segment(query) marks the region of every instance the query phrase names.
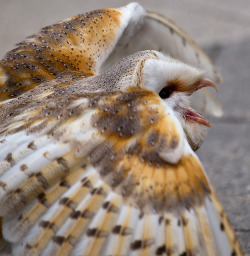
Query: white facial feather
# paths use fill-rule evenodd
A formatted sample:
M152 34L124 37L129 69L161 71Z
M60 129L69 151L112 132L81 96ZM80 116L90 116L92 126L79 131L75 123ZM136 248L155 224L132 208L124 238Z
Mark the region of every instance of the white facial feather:
M187 88L194 84L198 80L204 75L202 71L170 57L158 52L154 52L158 55L159 59L149 59L145 62L143 70L143 74L144 88L154 91L158 94L162 88L169 84L167 83L177 79L185 81Z

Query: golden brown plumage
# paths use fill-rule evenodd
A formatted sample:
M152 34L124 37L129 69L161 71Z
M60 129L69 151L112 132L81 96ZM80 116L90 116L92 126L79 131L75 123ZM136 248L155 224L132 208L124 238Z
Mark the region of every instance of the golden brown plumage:
M117 31L121 26L121 14L118 10L112 9L103 9L72 17L69 19L44 28L37 34L31 36L24 41L18 44L18 47L8 53L0 63L1 71L1 77L4 77L1 82L0 86L1 100L16 97L42 83L48 81L55 79L59 75L65 72L69 72L81 77L91 76L95 74L100 62L102 62L107 53L115 42L115 37L117 37Z

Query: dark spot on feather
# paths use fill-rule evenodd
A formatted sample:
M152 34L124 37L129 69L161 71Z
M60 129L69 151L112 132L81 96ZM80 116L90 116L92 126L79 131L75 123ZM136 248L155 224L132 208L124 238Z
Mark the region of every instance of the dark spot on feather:
M28 166L26 164L22 164L20 167L20 170L24 172L24 171L28 169Z
M110 202L108 201L104 203L102 207L105 209L106 209L110 206Z
M87 164L86 163L82 163L81 166L81 168L85 169L87 166Z
M112 230L112 233L116 234L120 234L120 233L122 229L121 225L119 225L115 226Z
M180 256L188 256L186 252L184 252L179 255Z
M167 246L163 245L159 247L158 247L156 251L156 255L161 255L165 253L166 251L166 247Z
M177 224L179 226L181 226L181 221L182 220L178 219Z
M100 188L95 188L91 191L91 195L95 195L94 194L105 196L106 194L102 187L98 187Z
M139 219L142 219L144 217L144 213L142 212L140 212Z
M87 178L83 181L82 179L82 184L83 182L82 186L87 188L92 189L93 187L92 183L90 182L92 181L87 180Z
M84 177L81 181L82 183L86 182L86 181L88 178L89 177Z
M58 245L62 245L63 243L66 239L65 237L61 236L54 236L52 239L52 241L58 244Z
M132 250L137 250L142 248L142 241L141 240L137 240L133 242L130 247Z
M108 235L106 231L102 230L98 230L97 228L89 228L86 233L88 235L86 236L93 237L101 237L99 238L103 237L107 237L107 235Z
M231 256L237 256L237 254L235 250L233 251L232 252Z
M33 150L37 150L37 148L35 144L34 145L34 141L33 141L29 143L27 147Z
M67 197L62 198L59 202L59 204L66 205L67 205L67 203L71 200Z
M112 172L112 168L108 166L103 166L105 167L101 167L103 168L99 171L100 175L105 176L111 172Z
M221 231L224 231L225 228L223 223L220 223L220 227Z
M76 219L80 217L81 213L80 211L76 211L74 209L70 216L72 219Z
M18 217L18 221L20 221L24 218L23 217L21 213Z
M165 217L161 216L159 218L159 225L160 225L164 218Z
M168 28L170 29L170 33L173 34L174 32L173 28L172 27Z
M48 228L50 226L51 222L42 220L41 222L40 220L39 226L43 228Z
M95 188L91 191L91 195L93 195L97 193L98 189L99 188Z
M72 200L69 200L67 204L64 206L66 206L71 209L73 210L77 207L77 203Z
M41 192L43 193L41 193L37 196L38 200L42 203L44 202L45 199L46 201L45 196L46 196L45 193Z
M63 181L59 184L60 186L70 188L71 187L70 183L65 180Z
M9 152L4 160L8 162L12 165L14 164L14 162L11 152L10 154Z

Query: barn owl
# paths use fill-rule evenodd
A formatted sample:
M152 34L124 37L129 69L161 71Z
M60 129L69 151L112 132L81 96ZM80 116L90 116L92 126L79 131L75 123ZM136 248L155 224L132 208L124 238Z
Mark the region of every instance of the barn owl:
M42 29L38 34L32 35L7 54L0 64L0 119L0 208L1 224L0 249L1 255L110 255L114 256L141 255L242 255L236 236L195 152L204 139L209 122L190 106L192 95L207 87L213 87L218 77L210 60L192 40L172 23L159 22L168 20L151 12L146 12L138 3L132 3L124 7L99 10L76 16ZM155 38L147 38L154 32L157 21L165 32L166 41L160 41L150 48ZM220 112L216 106L213 111Z

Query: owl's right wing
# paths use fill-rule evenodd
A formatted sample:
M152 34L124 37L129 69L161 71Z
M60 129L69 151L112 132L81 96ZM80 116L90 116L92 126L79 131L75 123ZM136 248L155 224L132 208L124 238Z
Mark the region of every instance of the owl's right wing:
M1 105L0 144L0 213L2 220L2 235L0 245L4 243L13 255L110 255L114 256L133 255L224 255L242 255L234 233L197 157L190 147L179 122L165 102L155 93L135 86L123 91L84 91L80 89L88 82L97 84L103 80L99 77L80 80L82 84L66 82L59 79L40 85L17 98L8 100Z

